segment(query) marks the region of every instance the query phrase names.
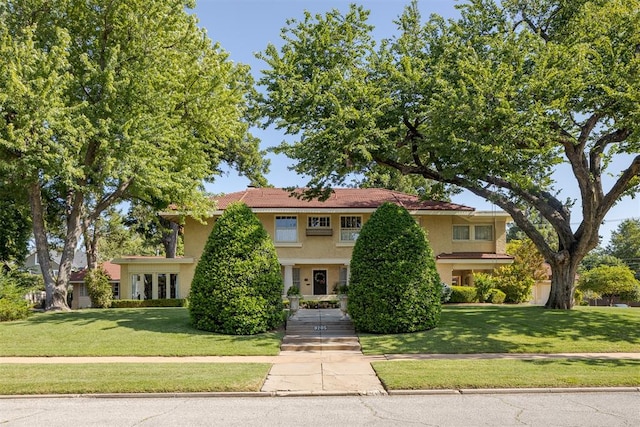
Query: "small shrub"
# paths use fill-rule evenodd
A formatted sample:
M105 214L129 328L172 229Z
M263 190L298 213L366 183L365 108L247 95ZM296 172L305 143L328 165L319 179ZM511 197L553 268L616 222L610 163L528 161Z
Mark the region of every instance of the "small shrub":
M504 292L506 296L505 301L508 303L523 303L531 300L532 294L532 289L535 284L535 280L531 277L517 275L515 269L501 268L500 276L495 284L495 288Z
M500 304L504 303L506 297L505 293L498 289L492 289L488 292L487 301L488 302L494 304Z
M444 283L441 283L442 287L441 292L442 290L441 299L441 303L446 303L450 300L452 292L451 286L448 285Z
M474 285L476 290L478 303L488 302L489 294L490 290L495 288L496 284L495 278L490 275L483 273L473 273Z
M123 299L121 300L114 300L110 303L112 308L128 308L151 307L188 307L188 299L149 299L145 300L131 299Z
M449 302L452 303L471 303L478 302L477 297L477 292L475 287L463 286L451 286L451 296Z
M84 278L84 282L87 288L87 291L90 298L92 307L97 308L107 308L111 306L112 298L112 290L107 273L100 267L89 270Z
M286 295L289 296L301 296L301 293L299 287L296 285L292 285L287 291Z
M13 280L7 275L1 272L0 273L0 321L8 321L26 319L30 313L30 306L28 301L24 299L24 290Z

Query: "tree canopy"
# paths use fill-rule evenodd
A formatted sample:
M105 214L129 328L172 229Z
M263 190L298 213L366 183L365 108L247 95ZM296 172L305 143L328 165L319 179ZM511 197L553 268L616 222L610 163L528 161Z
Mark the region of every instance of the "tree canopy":
M640 220L636 219L629 219L621 222L617 229L612 232L610 241L606 249L608 254L621 260L634 271L637 278L640 278Z
M635 278L632 270L625 265L618 266L602 265L585 272L580 276L579 283L579 289L584 290L591 291L596 294L596 297L608 297L610 306L615 296L619 296L622 300L632 301L636 301L640 299L640 284Z
M48 308L66 308L66 287L72 259L82 233L110 206L124 199L134 199L165 206L170 202L196 210L205 206L202 179L213 179L221 162L227 162L255 182L262 182L266 164L258 149L258 141L248 133L249 124L246 103L253 84L247 67L230 61L226 52L210 40L187 9L194 5L191 0L1 0L0 6L0 156L5 163L3 167L28 194L35 240L46 284ZM58 278L54 277L47 262L49 230L44 214L48 203L55 203L62 207L64 251ZM45 190L54 192L51 197L42 197Z
M277 148L295 161L294 170L309 177L310 194L327 194L327 189L377 165L463 188L498 205L512 216L518 227L530 238L551 266L553 276L548 308L572 308L575 274L582 257L599 244L598 229L608 211L620 198L638 191L640 168L639 108L640 104L640 2L636 0L561 1L473 0L460 5L461 19L449 21L434 15L424 23L414 1L397 20L397 35L375 46L365 8L353 5L345 15L337 11L290 21L282 31L283 47L269 46L259 55L268 66L259 82L264 88L261 103L266 122L298 138ZM527 215L533 209L552 227L558 239L550 243ZM606 187L603 180L613 159L620 157L629 161ZM572 218L573 201L560 199L559 189L575 188L580 216ZM566 165L575 179L556 183L553 173L559 165Z

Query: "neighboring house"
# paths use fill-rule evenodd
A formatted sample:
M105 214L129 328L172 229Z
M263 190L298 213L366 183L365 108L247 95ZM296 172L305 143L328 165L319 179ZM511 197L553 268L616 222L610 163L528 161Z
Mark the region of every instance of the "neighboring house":
M217 209L204 224L188 216L184 225L184 257L176 258L123 257L112 261L122 266L121 298L187 298L196 266L215 221L231 202L243 202L252 209L273 239L282 269L285 291L292 286L298 286L304 296L322 297L334 293L337 285L348 283L352 250L362 227L376 208L385 202L391 202L405 207L428 234L429 241L436 259L436 265L442 281L450 284L473 285L473 272L489 272L498 267L512 262L513 258L505 254L506 242L506 223L512 219L503 211L481 212L469 207L447 202L421 201L419 197L384 189L335 189L328 201L307 201L292 197L283 189L250 187L243 191L228 194L217 198ZM176 222L180 216L172 211L161 215Z
M84 283L84 279L89 269L85 268L83 270L77 271L72 273L70 278L69 283L73 288L73 296L70 308L75 309L91 307L91 301L89 297L86 285ZM107 274L112 288L113 299L120 299L120 275L121 269L119 265L107 261L101 264L101 266Z
M42 272L38 258L38 254L34 251L27 256L24 263L24 268L32 274L42 274ZM77 251L72 262L72 271L75 271L83 269L87 266L87 262L86 253L79 251ZM54 251L50 251L50 261L54 276L57 276L62 255L61 253Z

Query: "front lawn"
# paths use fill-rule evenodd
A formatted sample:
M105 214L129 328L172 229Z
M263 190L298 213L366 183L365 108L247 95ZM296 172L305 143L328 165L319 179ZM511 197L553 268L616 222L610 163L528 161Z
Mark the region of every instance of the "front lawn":
M0 395L31 394L76 394L99 393L137 393L146 392L150 393L171 392L240 392L259 391L270 369L271 364L243 363L208 364L204 363L116 363L98 364L4 364L0 366Z
M26 320L0 323L0 356L179 356L278 355L282 333L274 332L249 336L229 336L196 330L191 326L187 308L136 308L134 309L91 309L66 312L37 313Z
M444 306L439 327L432 330L418 333L386 335L360 334L360 340L364 354L457 353L564 353L587 352L640 352L640 308L577 307L572 310L551 310L534 306L484 305L480 306Z
M490 360L434 360L374 362L372 365L387 390L465 389L463 388L532 388L632 386L636 387L640 385L640 360L578 359L541 359L535 360L494 359Z

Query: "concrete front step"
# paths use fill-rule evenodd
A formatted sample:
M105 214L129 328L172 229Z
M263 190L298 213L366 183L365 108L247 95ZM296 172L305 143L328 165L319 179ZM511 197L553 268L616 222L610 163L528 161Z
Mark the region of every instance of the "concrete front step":
M299 351L322 350L326 351L337 350L361 351L360 344L357 337L314 337L292 336L285 336L280 347L280 350L285 351Z
M324 343L316 343L310 342L304 343L292 343L288 344L284 343L280 346L282 351L361 351L360 343L346 343L340 342L334 343L330 342Z
M353 336L329 336L325 337L313 336L312 337L299 335L288 335L283 338L283 343L289 344L292 343L359 343L358 338Z
M289 319L286 326L286 334L281 345L281 351L348 351L361 352L361 347L352 322L347 318L342 318L339 310L300 310L297 315Z

